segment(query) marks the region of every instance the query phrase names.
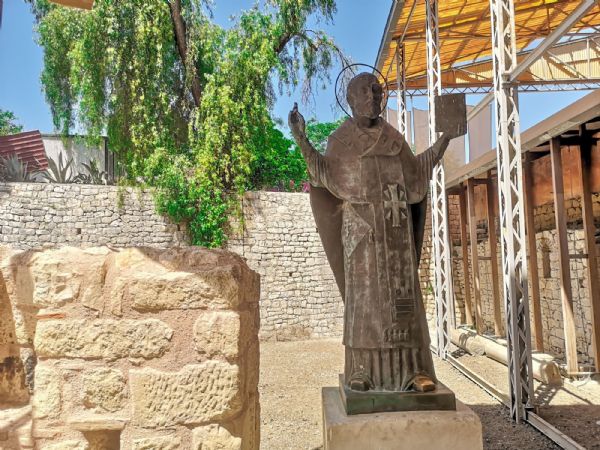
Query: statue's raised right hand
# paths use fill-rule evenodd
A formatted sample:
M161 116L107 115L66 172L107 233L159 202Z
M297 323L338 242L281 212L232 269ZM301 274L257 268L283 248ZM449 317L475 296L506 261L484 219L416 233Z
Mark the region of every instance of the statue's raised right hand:
M297 104L295 101L292 111L290 111L288 118L288 123L294 137L305 137L305 120L303 116L299 113Z

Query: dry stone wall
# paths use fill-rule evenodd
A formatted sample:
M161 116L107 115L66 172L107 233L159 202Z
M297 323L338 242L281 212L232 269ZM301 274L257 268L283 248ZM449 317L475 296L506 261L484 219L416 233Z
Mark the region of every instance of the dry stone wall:
M296 193L254 192L246 195L243 201L244 227L234 225L228 248L246 258L248 265L263 277L260 304L262 339L293 339L341 336L343 321L343 304L323 250L313 218L308 194ZM24 249L66 244L82 247L104 244L119 246L144 245L162 247L178 246L187 242L185 230L155 213L151 193L101 186L30 184L1 184L0 189L0 240L10 246ZM557 244L554 229L554 208L549 203L535 209L545 343L552 354L562 356L564 345L557 268ZM591 363L591 324L586 274L586 259L572 259L572 282L577 310L576 317L580 363ZM3 336L7 305L0 303L0 358L6 359L6 369L0 375L0 395L18 378L32 357L21 349L17 352L9 345L23 336ZM136 308L172 309L174 301L182 309L197 307L195 297L182 287L178 294L165 297L159 283L143 295L132 278L127 298ZM451 234L457 322L464 322L464 279L462 275L458 199L451 194L448 205L448 222ZM419 271L426 312L432 326L435 315L433 292L433 260L431 252L431 217L428 213L421 263ZM493 331L493 315L490 262L483 257L480 261L482 309L486 330ZM566 200L571 250L577 253L583 244L580 201L576 199ZM70 298L73 293L69 289L59 292L33 292L40 305ZM488 256L486 220L478 220L479 255ZM9 398L16 404L27 400L27 382ZM30 311L23 309L10 320L31 324ZM212 295L202 284L192 283L186 288L208 296ZM593 204L595 217L600 220L600 195L594 193ZM545 253L553 270L548 277L544 276L542 258ZM90 266L88 277L100 277L98 267ZM95 299L81 296L81 303L88 307ZM118 314L118 301L110 310ZM25 328L17 327L22 335Z
M22 249L36 248L60 245L86 246L110 245L119 247L140 246L168 247L187 243L185 229L156 213L151 192L113 186L68 184L30 183L0 183L0 244Z
M265 339L277 339L282 340L315 337L341 337L343 312L343 303L325 254L313 218L308 194L298 193L254 192L246 195L243 201L244 228L231 237L228 248L246 258L249 266L261 275L261 337Z
M11 349L34 349L37 355L32 403L33 411L32 441L38 450L69 449L222 449L226 450L259 449L258 376L259 372L258 313L259 278L239 256L226 251L190 247L165 250L143 247L117 250L104 247L83 249L64 247L45 251L4 251L1 267L3 294L0 306L10 305L10 320L2 323L1 335ZM21 379L25 380L28 370L21 370Z
M540 301L545 351L563 359L565 345L561 302L558 245L557 231L553 228L555 222L553 204L535 207L534 215L536 234L538 274L540 287ZM580 364L593 364L591 306L588 288L587 259L583 257L572 257L570 263L578 358ZM492 279L489 246L487 225L486 221L479 221L477 225L478 233L478 255L482 256L479 261L481 307L485 333L494 334ZM569 228L567 234L570 255L584 255L585 244L581 221L580 199L573 199L566 202ZM459 233L452 233L453 277L457 310L457 323L464 323L464 290L465 278L463 273L460 237ZM502 271L500 246L498 242L499 287L502 303ZM600 215L600 196L594 195L594 211ZM469 244L469 281L473 293L472 269ZM458 213L456 204L451 203L450 219ZM501 317L504 324L504 309L502 305Z

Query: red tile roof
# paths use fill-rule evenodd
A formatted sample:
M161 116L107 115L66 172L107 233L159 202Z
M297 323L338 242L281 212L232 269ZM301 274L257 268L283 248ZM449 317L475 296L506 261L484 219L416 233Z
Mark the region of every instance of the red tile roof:
M27 163L28 171L39 170L45 170L48 166L48 162L41 134L39 130L35 130L6 136L0 136L0 156L7 157L16 154L20 161Z

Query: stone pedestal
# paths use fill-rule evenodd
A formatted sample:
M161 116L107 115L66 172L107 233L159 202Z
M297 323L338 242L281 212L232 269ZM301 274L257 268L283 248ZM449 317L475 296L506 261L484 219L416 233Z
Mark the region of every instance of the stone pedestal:
M340 374L340 386L339 391L344 409L348 415L377 413L384 412L411 411L425 411L434 410L439 411L456 410L456 402L454 393L445 386L438 382L435 390L428 392L417 392L411 391L405 392L371 391L360 392L349 389L344 383L343 374Z
M417 411L364 414L348 416L345 412L338 388L325 386L322 391L324 450L362 450L367 449L390 450L431 450L446 449L479 450L483 449L482 438L482 427L478 416L469 408L457 400L456 411Z

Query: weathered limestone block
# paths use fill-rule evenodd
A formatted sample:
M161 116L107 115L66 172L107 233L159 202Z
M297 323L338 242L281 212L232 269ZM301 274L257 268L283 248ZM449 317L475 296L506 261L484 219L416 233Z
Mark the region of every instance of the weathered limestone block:
M84 395L83 402L86 407L112 412L116 411L124 407L125 393L125 380L121 371L116 369L104 368L99 368L84 372L83 377L83 381Z
M0 305L10 306L0 310L0 358L19 354L25 343L31 343L39 360L36 371L34 387L32 438L36 448L60 450L89 450L110 448L171 450L191 447L193 438L201 449L258 448L259 410L257 391L258 376L259 278L240 257L225 251L196 248L157 249L141 248L120 250L63 248L58 250L16 252L7 260L0 256ZM30 314L20 325L24 339L19 341L13 328L5 330L16 323L15 308ZM141 220L132 228L144 228ZM112 447L100 443L104 438ZM98 215L99 220L113 216Z
M178 424L185 425L201 423L219 419L224 420L237 414L241 408L239 371L238 366L218 361L208 361L204 363L186 366L178 372L164 372L153 369L130 370L130 385L134 411L133 420L137 425L148 428L154 427L163 428Z
M234 359L238 357L239 350L248 343L249 337L247 331L245 336L240 335L241 321L249 325L250 317L246 313L244 318L241 314L231 311L207 311L201 313L198 317L194 325L194 338L195 348L198 353L212 357L221 355L228 359Z
M134 440L133 445L133 450L176 450L180 449L181 445L181 439L177 437L173 436L167 436L165 437L154 437L150 438L138 439Z
M62 393L61 388L62 380L61 373L55 368L49 365L42 364L38 364L35 371L34 391L32 409L34 419L47 418L45 417L54 418L60 415L62 407Z
M73 247L63 247L55 250L40 252L36 252L29 263L29 270L31 274L32 288L32 299L34 304L39 307L60 307L67 303L78 301L87 306L97 310L102 310L102 290L104 278L104 263L107 256L111 251L107 248L78 249Z
M41 450L87 450L88 447L86 443L81 441L72 440L66 441L43 446Z
M20 252L4 247L0 247L0 339L8 344L31 345L35 331L35 318L37 309L32 300L32 289L31 276L26 265L34 252Z
M167 350L174 331L163 322L157 319L129 320L98 319L96 320L45 320L38 323L35 339L35 348L39 356L58 358L81 358L115 360L119 358L143 358L148 359L162 356Z
M241 450L242 440L238 437L232 436L227 429L216 424L211 424L193 429L193 439L192 450Z
M161 251L149 248L139 249L127 249L115 254L109 264L106 283L115 304L115 309L119 308L118 303L131 304L133 308L143 311L153 311L175 309L237 309L244 301L256 301L259 283L258 275L249 270L241 258L229 252L192 247L170 249Z

